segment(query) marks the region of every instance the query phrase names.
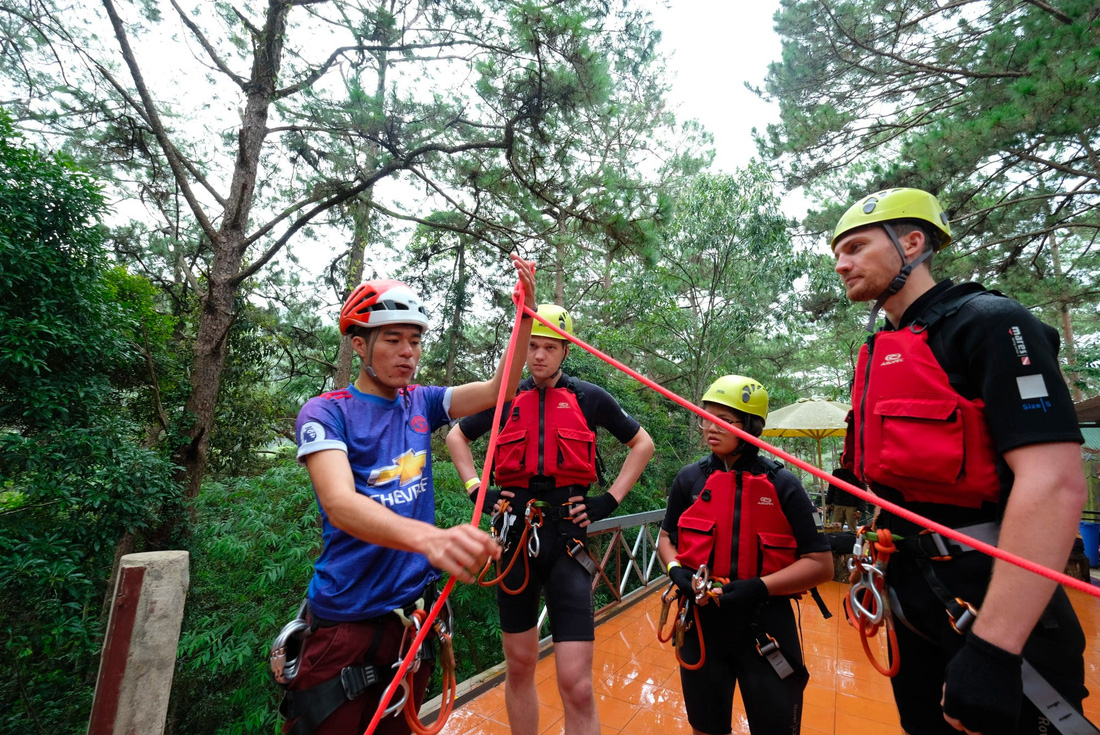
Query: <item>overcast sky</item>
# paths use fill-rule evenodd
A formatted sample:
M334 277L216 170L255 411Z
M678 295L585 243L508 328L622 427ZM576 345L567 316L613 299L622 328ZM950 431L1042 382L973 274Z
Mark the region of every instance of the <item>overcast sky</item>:
M715 136L716 170L729 171L746 163L756 152L750 135L754 126L763 132L767 124L778 120L778 106L767 103L745 88L745 82L762 87L768 64L780 58L781 47L772 19L780 0L638 0L643 7L648 7L662 33L662 49L670 57L669 70L672 80L671 98L679 107L679 118L697 119Z

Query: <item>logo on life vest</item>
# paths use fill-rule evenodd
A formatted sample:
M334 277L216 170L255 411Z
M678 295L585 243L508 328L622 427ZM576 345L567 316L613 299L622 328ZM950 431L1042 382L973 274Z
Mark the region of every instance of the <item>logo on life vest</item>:
M899 364L903 362L903 357L901 353L890 353L885 356L881 365L882 366L892 365Z
M560 409L569 409L571 405L567 402L563 401L558 404L557 408Z
M421 415L415 415L410 419L409 424L410 428L414 431L421 434L429 433L429 425L425 417Z
M760 497L758 501L758 505L769 506L773 505L773 501L771 497L766 495Z

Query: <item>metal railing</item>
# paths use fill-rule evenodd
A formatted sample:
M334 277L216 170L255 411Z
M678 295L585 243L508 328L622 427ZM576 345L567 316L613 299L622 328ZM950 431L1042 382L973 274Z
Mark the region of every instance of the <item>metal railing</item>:
M660 525L665 513L664 509L604 519L588 526L588 548L599 568L592 583L594 595L602 586L611 592L613 599L596 610L597 617L650 591L654 584L664 584L666 577L657 554L657 541ZM547 608L543 606L537 626L540 631L547 618ZM632 529L638 529L635 536Z

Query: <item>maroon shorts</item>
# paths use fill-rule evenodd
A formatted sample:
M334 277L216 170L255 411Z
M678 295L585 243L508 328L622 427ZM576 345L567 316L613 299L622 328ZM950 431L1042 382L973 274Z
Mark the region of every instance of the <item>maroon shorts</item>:
M340 706L314 731L313 735L360 735L366 730L389 683L390 668L397 659L405 627L395 616L390 615L377 620L344 623L318 628L305 640L299 670L288 689L295 691L308 689L340 676L340 672L347 666L369 664L379 667L384 677L383 681L367 689L359 697ZM375 732L379 735L406 735L410 730L403 713L399 712L382 718ZM412 696L418 708L422 703L434 661L424 661L415 676ZM283 731L288 733L295 721L284 723ZM400 688L395 694L390 706L401 696Z

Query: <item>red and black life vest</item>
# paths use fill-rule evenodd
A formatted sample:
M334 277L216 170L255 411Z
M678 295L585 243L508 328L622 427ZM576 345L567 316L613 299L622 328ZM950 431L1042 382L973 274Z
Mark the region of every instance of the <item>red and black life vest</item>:
M495 463L495 480L500 487L527 487L532 478L538 476L554 477L557 488L572 485L589 485L596 481L596 435L589 427L578 403L576 391L571 380L567 380L564 386L545 389L534 388L520 391L513 401L506 421L498 438Z
M797 544L792 528L781 507L775 487L768 474L754 474L736 470L711 472L702 490L690 507L685 510L678 520L677 559L683 566L696 569L705 563L714 576L732 579L747 579L773 573L793 564L797 559ZM735 574L731 574L734 539L737 543Z
M967 299L936 310L931 320L925 318L902 330L878 332L870 337L860 352L852 390L853 420L851 447L854 469L866 481L897 489L907 501L940 503L977 509L984 502L997 500L1000 492L996 451L986 420L983 400L963 398L951 385L948 376L928 345L929 327L944 316L955 312Z

